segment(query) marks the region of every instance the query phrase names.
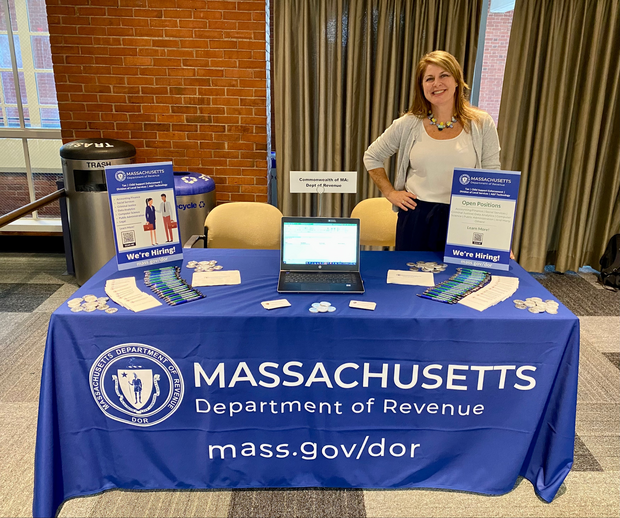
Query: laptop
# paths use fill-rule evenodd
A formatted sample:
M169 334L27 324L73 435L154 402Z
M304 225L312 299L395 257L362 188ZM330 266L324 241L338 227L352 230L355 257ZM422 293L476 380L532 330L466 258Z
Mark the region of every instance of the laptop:
M351 218L283 217L281 225L280 272L277 291L283 293L364 293L364 286L359 272L360 254L360 220Z

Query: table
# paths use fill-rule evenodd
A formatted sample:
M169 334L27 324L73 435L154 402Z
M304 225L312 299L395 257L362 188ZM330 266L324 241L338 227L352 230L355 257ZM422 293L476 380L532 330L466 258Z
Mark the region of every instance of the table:
M287 294L291 307L266 311L259 302L285 297L276 292L279 259L277 250L195 250L185 252L186 260L216 259L225 269L241 270L242 285L202 288L207 298L177 307L163 306L136 314L121 308L117 313L72 313L65 303L51 317L43 366L35 463L34 516L52 516L63 500L112 488L141 489L281 487L444 488L500 495L511 490L518 476L525 476L543 499L551 502L572 466L578 369L579 320L561 304L557 315L528 313L507 301L482 312L459 305L448 305L416 297L422 287L386 284L387 269L405 269L408 261L441 259L436 253L362 252L361 265L367 293L360 295ZM143 270L117 272L114 258L75 294L104 296L105 280L135 274L142 289ZM514 298L554 298L513 261L506 275L519 277L520 286ZM333 313L309 313L310 303L328 300L338 309ZM347 307L351 299L378 302L375 312ZM129 383L138 376L143 382L140 399ZM442 282L456 271L452 265L434 281ZM190 281L192 272L184 267L181 275Z

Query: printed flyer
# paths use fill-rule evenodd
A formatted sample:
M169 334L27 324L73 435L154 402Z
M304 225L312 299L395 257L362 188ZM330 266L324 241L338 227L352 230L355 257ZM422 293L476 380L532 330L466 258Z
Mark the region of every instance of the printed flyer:
M469 266L502 270L509 270L509 265L513 226L520 181L520 172L478 169L458 169L454 170L448 231L444 257L444 262Z
M162 163L128 164L105 167L116 248L118 268L121 270L158 264L182 259L183 255L178 226L178 218L175 199L173 170L171 161Z

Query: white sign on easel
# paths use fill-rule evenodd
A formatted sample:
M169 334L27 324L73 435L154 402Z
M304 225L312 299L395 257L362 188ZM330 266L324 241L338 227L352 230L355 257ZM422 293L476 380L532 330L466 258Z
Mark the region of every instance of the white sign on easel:
M290 193L357 193L357 171L348 172L302 171L290 171Z
M340 171L290 171L290 193L315 193L319 194L319 207L318 212L320 217L322 212L322 194L327 193L357 193L357 171L342 172Z

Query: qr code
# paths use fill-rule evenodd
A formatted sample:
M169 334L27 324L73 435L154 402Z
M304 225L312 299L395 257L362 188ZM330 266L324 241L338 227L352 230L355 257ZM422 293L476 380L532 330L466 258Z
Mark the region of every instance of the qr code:
M136 246L136 244L135 231L131 230L132 231L123 231L121 232L121 236L122 244L124 248Z
M479 233L475 232L473 234L472 244L477 245L482 245L483 243L483 238L484 234L483 233Z

